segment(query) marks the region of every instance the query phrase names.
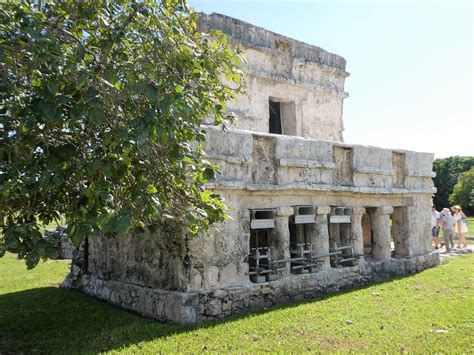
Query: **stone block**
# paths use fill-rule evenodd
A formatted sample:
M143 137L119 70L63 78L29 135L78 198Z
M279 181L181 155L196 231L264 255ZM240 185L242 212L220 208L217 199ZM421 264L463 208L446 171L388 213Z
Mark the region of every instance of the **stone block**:
M205 315L212 316L217 316L221 314L223 310L221 301L217 299L212 299L212 300L208 302L205 308Z
M231 311L232 307L232 302L230 301L226 301L222 303L222 310L223 312L227 312Z
M190 289L198 289L202 287L202 284L203 280L201 274L199 270L195 268L191 268L190 275L190 285L189 283Z
M239 283L243 280L241 280L241 276L237 269L237 267L234 263L230 263L221 268L219 275L219 282L223 284L227 284L230 285L235 283Z
M212 287L217 285L218 283L219 268L216 266L209 266L205 269L204 276L204 284L208 287Z

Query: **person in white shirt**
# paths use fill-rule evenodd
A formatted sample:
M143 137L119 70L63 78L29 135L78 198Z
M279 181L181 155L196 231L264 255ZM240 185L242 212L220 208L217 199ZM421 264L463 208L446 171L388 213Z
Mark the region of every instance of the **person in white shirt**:
M448 208L444 208L441 213L442 215L442 219L443 235L447 252L449 252L452 247L454 247L454 233L455 221Z

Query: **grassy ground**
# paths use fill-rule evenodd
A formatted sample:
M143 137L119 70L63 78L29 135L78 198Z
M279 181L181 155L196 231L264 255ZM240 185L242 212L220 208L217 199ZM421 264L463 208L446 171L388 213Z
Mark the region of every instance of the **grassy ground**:
M191 326L164 325L129 313L76 292L57 288L68 269L68 261L50 261L40 264L34 271L26 271L23 262L17 260L11 255L6 255L0 262L0 353L21 352L75 353L108 351L130 353L183 352L263 352L339 351L390 352L474 352L474 255L452 258L440 266L418 274L365 288L342 293L314 301L296 303L264 312L250 314L223 321Z

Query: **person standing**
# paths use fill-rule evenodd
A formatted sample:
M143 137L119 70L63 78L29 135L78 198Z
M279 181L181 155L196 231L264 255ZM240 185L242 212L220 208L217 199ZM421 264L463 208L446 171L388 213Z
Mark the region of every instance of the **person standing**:
M444 238L446 250L447 252L451 251L449 250L454 247L454 235L455 221L449 209L444 207L441 213L442 215L443 236Z
M436 249L438 249L444 245L441 241L439 237L439 233L441 224L441 214L437 211L435 206L432 206L431 224L432 230L432 240Z
M458 246L460 249L462 243L464 248L468 247L466 241L463 233L467 232L467 226L464 224L467 219L466 215L463 213L461 208L458 204L452 207L454 211L453 216L456 223L455 228L458 238Z

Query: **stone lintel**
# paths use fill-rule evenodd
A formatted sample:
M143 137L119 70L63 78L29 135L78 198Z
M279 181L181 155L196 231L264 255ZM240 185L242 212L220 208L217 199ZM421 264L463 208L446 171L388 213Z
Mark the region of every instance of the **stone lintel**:
M294 212L294 208L287 206L282 206L277 208L276 215L282 217L287 217L293 214Z
M374 214L379 215L389 215L393 213L394 211L393 207L391 206L383 206L381 207L377 207Z
M366 213L366 209L363 207L352 207L352 215L362 215Z
M316 210L316 214L319 215L326 215L330 214L331 210L331 207L329 206L317 206Z

